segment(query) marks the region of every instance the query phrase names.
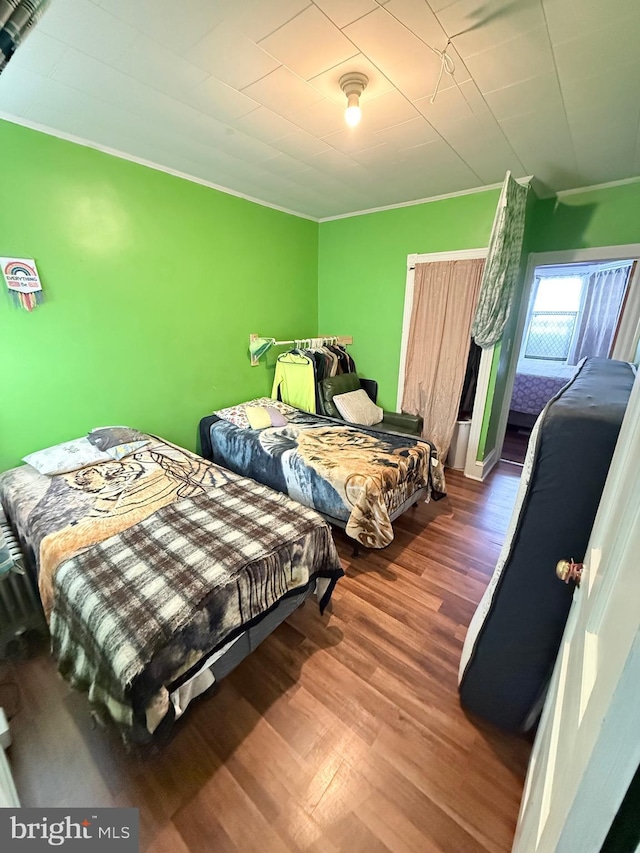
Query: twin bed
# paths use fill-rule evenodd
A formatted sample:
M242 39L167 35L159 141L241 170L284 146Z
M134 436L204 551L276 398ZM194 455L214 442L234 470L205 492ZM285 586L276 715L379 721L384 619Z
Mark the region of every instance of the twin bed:
M182 714L188 702L228 672L313 592L323 611L343 571L327 524L318 514L269 489L155 437L145 436L147 443L131 455L48 477L27 464L0 475L0 499L23 549L35 567L41 599L49 621L52 649L62 674L76 687L86 691L97 714L116 723L125 739L143 743Z
M327 520L342 525L359 544L381 548L393 539L392 520L416 501L443 492L442 472L433 447L426 441L382 433L291 410L281 427L246 430L213 415L200 423L204 458L156 437L138 433L122 454L43 474L30 464L0 474L0 501L36 579L50 630L52 649L61 673L74 686L87 692L97 717L115 723L126 741L145 742L172 725L192 700L228 673L313 593L322 613L343 571Z
M233 420L215 414L200 421L200 443L203 456L228 469L258 481L321 513L330 523L342 527L355 543L371 548L385 548L393 539L393 521L419 500L437 499L444 495L445 487L442 468L434 445L430 442L403 434L378 430L315 414L310 414L279 403L286 416L284 425L258 430L250 428L246 422L234 415ZM263 401L257 399L235 409L253 407Z

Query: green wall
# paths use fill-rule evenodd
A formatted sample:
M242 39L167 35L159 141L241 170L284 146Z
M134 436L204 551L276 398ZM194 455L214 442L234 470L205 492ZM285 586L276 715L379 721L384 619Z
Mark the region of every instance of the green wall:
M16 464L25 453L81 435L97 425L126 423L194 448L199 418L215 408L270 392L272 369L266 364L251 368L247 353L249 332L278 336L313 335L317 330L318 225L179 178L5 122L0 122L3 203L0 207L0 255L36 258L47 301L30 314L13 306L3 286L0 296L0 357L2 365L0 420L0 471Z
M500 190L488 191L321 223L319 245L319 331L324 334L354 335L352 351L361 374L379 382L379 404L394 411L396 403L405 291L407 255L487 246Z
M640 242L640 179L633 183L601 189L596 189L552 199L541 200L536 205L531 235L530 252L541 252L624 244Z

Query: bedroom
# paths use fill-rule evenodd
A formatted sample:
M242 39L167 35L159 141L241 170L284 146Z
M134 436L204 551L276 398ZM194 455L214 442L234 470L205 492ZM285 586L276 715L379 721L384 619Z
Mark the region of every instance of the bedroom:
M198 422L207 412L271 394L274 353L252 368L247 351L250 332L286 339L324 334L353 336L351 351L362 375L377 379L381 405L396 410L407 255L487 247L505 170L539 178L527 233L527 252L539 253L639 244L640 186L636 157L637 103L627 103L610 63L615 54L622 74L637 74L637 60L624 63L619 30L631 39L639 23L633 5L615 10L592 3L573 40L572 3L553 3L547 30L541 4L491 4L491 15L475 4L427 14L427 4L391 1L389 10L404 22L416 58L402 67L408 49L396 30L376 3L237 3L245 21L220 22L222 4L195 2L180 21L168 5L150 15L143 3L54 1L0 76L4 203L0 215L0 255L36 259L46 300L31 313L2 306L3 407L0 470L12 469L25 455L108 424L128 424L195 451ZM218 696L196 708L199 724L185 724L148 776L91 725L82 697L66 690L46 652L28 661L29 700L14 721L13 767L25 805L139 805L147 842L161 849L197 848L197 831L214 833L220 848L252 849L260 843L283 847L375 849L417 849L420 840L439 849L509 849L530 744L468 722L457 705L453 661L505 534L518 483L498 469L484 485L451 474L448 500L460 515L430 519L435 503L405 515L395 549L352 560L348 541L337 536L347 575L337 586L332 618L322 624L310 604L239 669ZM357 152L343 129L346 98L325 72L349 61L335 28L356 41L371 83L363 93L361 129L375 139ZM486 133L450 84L429 104L439 72L418 36L443 49L442 24L459 52L464 91L487 93L479 116L491 123ZM496 447L509 355L507 346L494 359L494 397L483 423L483 458ZM305 13L332 25L317 30L317 51L303 29L257 49L257 42ZM382 621L410 647L395 662L373 628ZM481 762L487 762L504 792L505 814L495 817ZM385 674L384 690L407 691L400 714L374 685ZM411 604L412 577L427 570L427 577L420 610ZM424 759L425 774L397 750L405 736ZM207 714L234 727L212 747ZM428 701L440 678L449 686L441 714ZM473 771L468 784L446 770L456 755ZM551 45L567 65L558 71L569 119L562 110ZM419 622L443 607L428 623L435 642L422 646ZM225 52L225 40L237 32L242 62ZM398 798L386 801L375 776L397 786ZM593 116L616 125L615 137L594 128ZM65 768L71 741L80 752L72 774ZM343 706L352 719L329 739ZM310 803L288 787L290 777L304 784ZM375 683L349 682L359 666ZM423 94L410 71L424 61L419 82L430 89ZM222 798L227 812L217 817L209 802ZM270 668L268 680L258 681L258 662ZM317 100L309 101L309 78L316 79ZM331 708L312 701L321 688ZM278 808L284 796L291 796L290 810ZM51 701L34 688L45 682ZM203 761L188 773L195 752Z

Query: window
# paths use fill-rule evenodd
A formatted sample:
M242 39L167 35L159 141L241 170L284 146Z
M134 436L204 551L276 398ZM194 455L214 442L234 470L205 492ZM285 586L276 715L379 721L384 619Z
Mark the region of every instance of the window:
M539 280L535 301L531 312L524 351L524 358L564 362L567 360L582 300L583 276L547 277Z

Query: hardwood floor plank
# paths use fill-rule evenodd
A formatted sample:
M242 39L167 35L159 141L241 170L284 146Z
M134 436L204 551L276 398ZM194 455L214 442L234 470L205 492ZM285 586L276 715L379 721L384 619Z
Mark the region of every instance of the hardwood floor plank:
M23 805L128 805L140 808L142 850L155 853L197 851L232 853L504 853L510 850L530 747L530 740L503 733L463 712L458 701L457 672L467 624L486 587L500 550L517 490L519 470L502 464L482 484L448 471L448 498L419 506L395 522L396 538L387 548L353 557L351 540L339 529L334 534L347 576L337 585L331 605L322 617L313 601L298 610L222 683L191 706L165 745L128 752L113 733L93 727L86 698L70 690L58 676L46 650L14 666L14 678L22 687L22 709L12 723L11 763Z

